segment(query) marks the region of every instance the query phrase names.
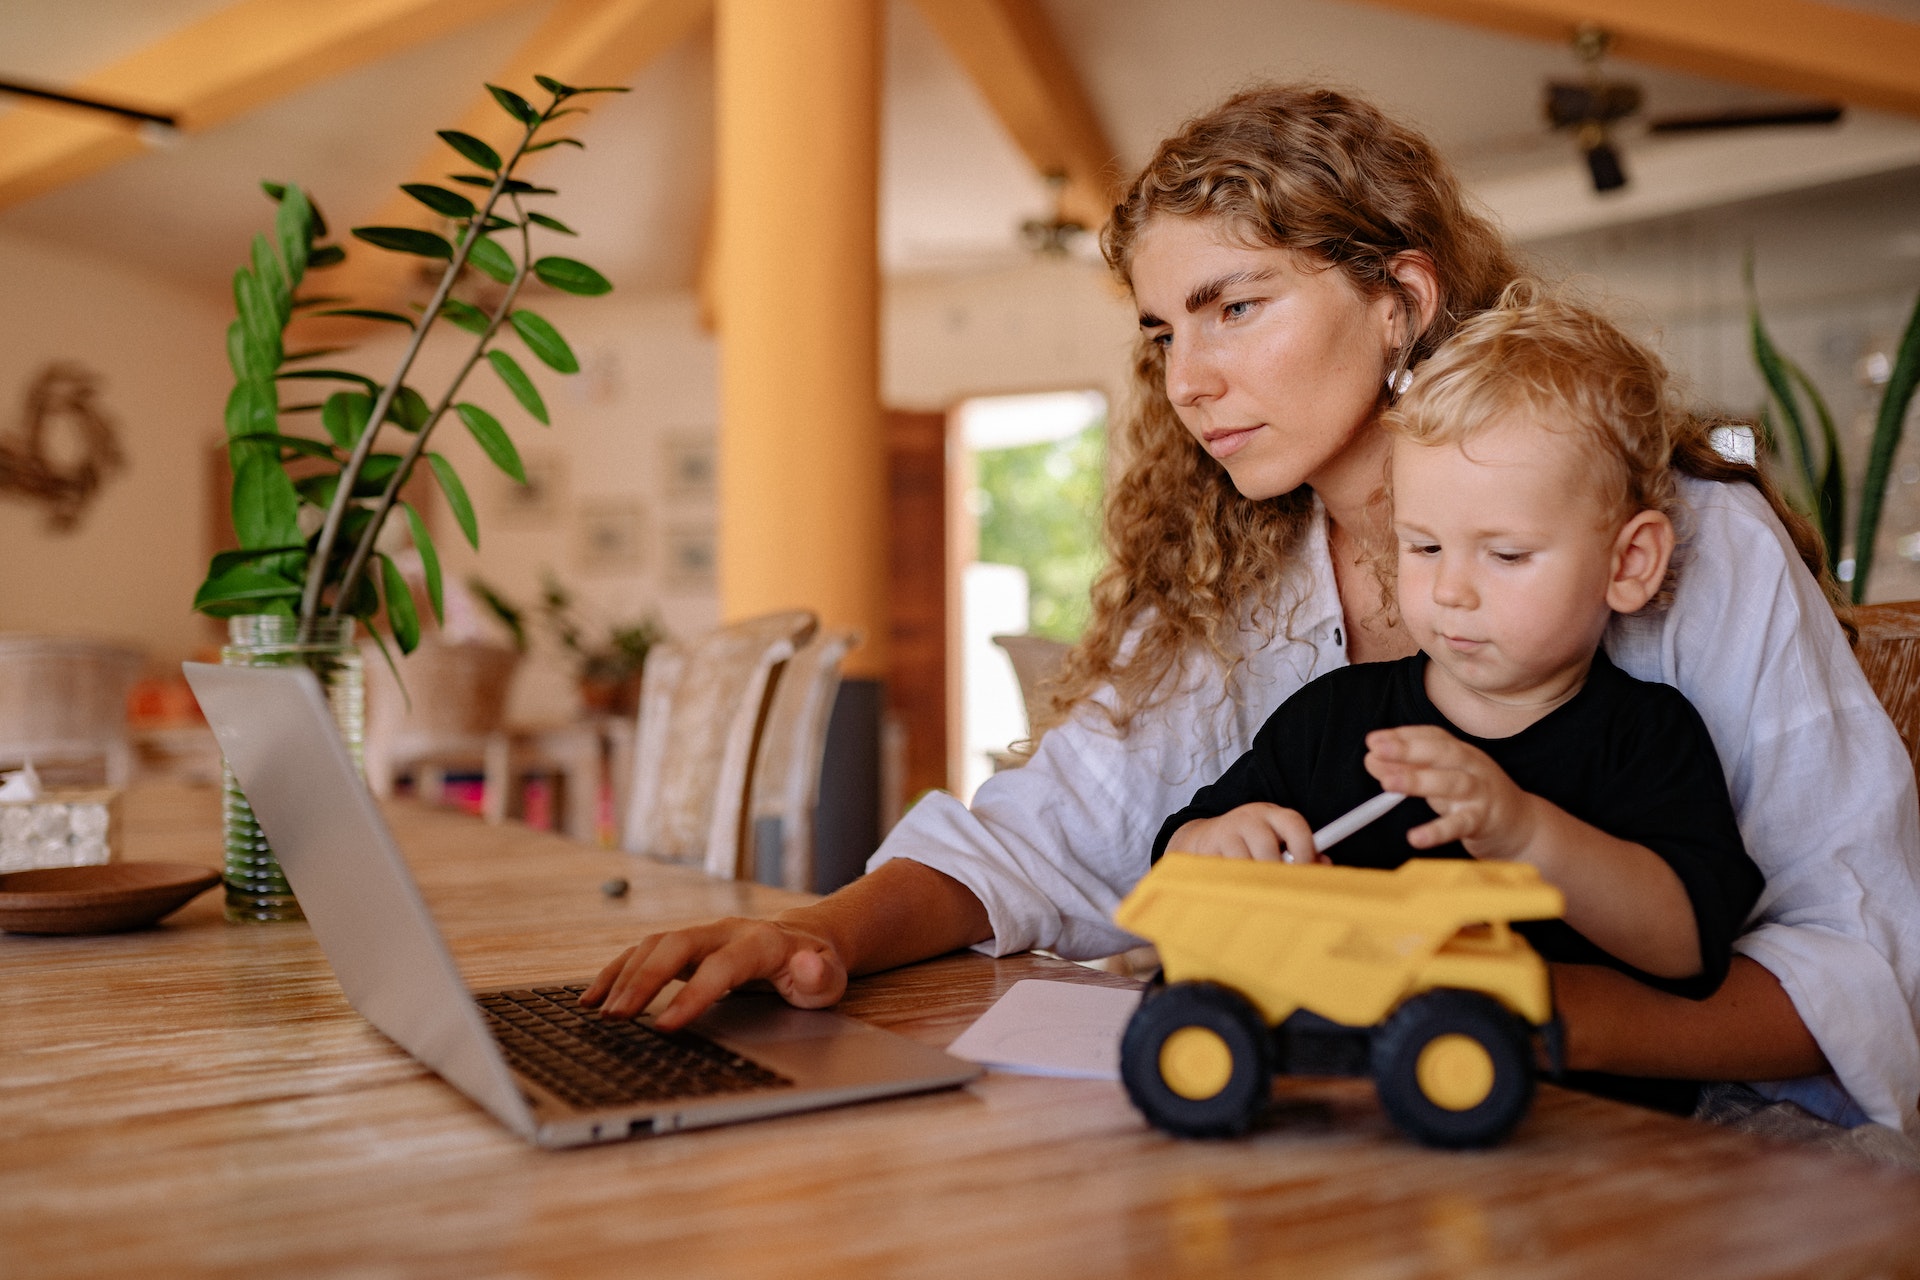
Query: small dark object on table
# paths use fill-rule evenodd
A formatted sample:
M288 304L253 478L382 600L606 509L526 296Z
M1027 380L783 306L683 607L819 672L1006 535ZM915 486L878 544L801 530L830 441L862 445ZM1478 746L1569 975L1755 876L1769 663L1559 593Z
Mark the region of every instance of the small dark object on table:
M614 877L602 883L600 889L603 895L609 898L621 898L627 895L630 887L628 879L621 877Z

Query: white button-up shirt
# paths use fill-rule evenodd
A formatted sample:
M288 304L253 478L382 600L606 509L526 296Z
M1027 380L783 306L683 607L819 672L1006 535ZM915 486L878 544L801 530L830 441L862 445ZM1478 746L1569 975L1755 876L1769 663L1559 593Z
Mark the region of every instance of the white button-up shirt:
M1867 682L1824 598L1761 496L1749 486L1685 480L1679 588L1670 610L1613 620L1604 645L1623 671L1680 688L1699 710L1718 749L1747 848L1768 882L1746 933L1735 946L1778 977L1833 1068L1833 1076L1761 1086L1840 1123L1880 1122L1920 1139L1920 812L1910 758ZM1300 685L1348 661L1324 518L1316 503L1314 521L1277 611L1277 636L1247 630L1247 659L1229 689L1211 659L1197 653L1185 663L1175 692L1117 737L1097 709L1086 707L1045 735L1030 762L983 783L970 809L942 792L925 797L886 839L868 868L902 856L937 869L965 884L986 907L994 937L979 949L998 955L1042 946L1074 959L1111 954L1139 943L1110 921L1115 906L1147 870L1151 843L1162 821L1247 749L1257 728Z

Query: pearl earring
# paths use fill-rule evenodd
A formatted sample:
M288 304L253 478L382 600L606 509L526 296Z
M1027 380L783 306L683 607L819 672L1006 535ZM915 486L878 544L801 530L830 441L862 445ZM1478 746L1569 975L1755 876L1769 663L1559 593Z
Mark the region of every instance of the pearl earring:
M1396 396L1403 395L1411 385L1412 376L1409 370L1402 368L1387 371L1385 378L1385 384L1391 393Z

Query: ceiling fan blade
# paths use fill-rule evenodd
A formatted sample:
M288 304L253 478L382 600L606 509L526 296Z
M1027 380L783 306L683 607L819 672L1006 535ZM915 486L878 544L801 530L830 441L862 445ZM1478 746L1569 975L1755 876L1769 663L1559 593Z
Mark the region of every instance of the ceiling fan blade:
M172 115L126 104L107 101L14 81L0 80L0 94L53 102L84 108L139 122L158 125L169 128L176 127L176 118Z
M1624 81L1603 81L1598 84L1551 81L1547 83L1543 105L1546 118L1554 128L1576 127L1586 123L1608 124L1631 115L1640 109L1643 94L1637 84Z
M1655 134L1683 133L1765 127L1813 125L1832 125L1844 117L1844 107L1839 104L1826 103L1797 107L1781 107L1740 110L1694 116L1666 117L1649 121L1648 132Z

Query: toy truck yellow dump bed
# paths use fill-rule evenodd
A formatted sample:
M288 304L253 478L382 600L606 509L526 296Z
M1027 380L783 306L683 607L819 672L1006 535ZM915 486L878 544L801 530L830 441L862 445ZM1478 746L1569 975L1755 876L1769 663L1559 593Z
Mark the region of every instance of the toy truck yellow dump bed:
M1544 963L1506 927L1509 921L1559 917L1563 896L1528 866L1445 859L1413 859L1391 872L1360 868L1251 862L1169 853L1139 884L1115 913L1117 923L1157 946L1168 982L1203 980L1225 983L1243 993L1274 1026L1299 1008L1348 1026L1374 1025L1408 995L1440 985L1484 991L1535 1026L1552 1015Z

